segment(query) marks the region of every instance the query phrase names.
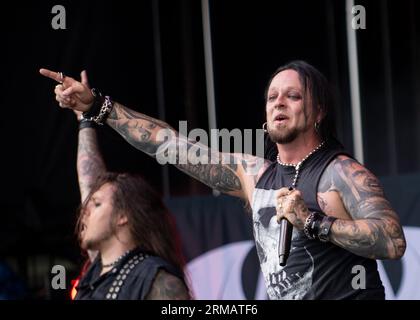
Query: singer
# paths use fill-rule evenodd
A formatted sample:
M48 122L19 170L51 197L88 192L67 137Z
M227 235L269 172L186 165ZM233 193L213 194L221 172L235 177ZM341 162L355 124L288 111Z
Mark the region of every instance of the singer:
M175 163L177 168L213 188L225 193L242 198L252 208L254 232L258 256L270 299L384 299L384 289L380 280L375 259L399 259L404 254L406 243L398 217L385 197L377 178L347 153L335 137L332 97L325 77L312 66L302 61L294 61L277 69L270 79L265 93L266 103L266 123L262 126L267 132L265 159L247 155L221 153L197 142L189 140L176 132L166 123L130 109L104 96L91 91L88 85L69 77L62 78L59 73L44 69L40 70L41 74L61 83L55 90L56 99L62 107L80 111L88 118L99 124L107 124L136 148L156 158L158 150L189 150L194 147L203 155L210 155L205 163ZM363 266L366 272L365 287L354 287L352 270L355 265ZM171 138L164 141L156 139L160 130L173 131ZM217 159L235 159L231 163L209 162L210 156L215 153ZM287 232L281 235L279 221ZM257 164L262 164L259 170L251 170ZM186 155L176 154L180 159ZM287 244L291 240L290 250Z

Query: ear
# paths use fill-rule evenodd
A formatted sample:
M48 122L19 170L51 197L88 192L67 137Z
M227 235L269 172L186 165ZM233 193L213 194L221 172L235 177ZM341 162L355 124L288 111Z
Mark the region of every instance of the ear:
M117 226L122 226L128 223L128 218L126 214L120 213L119 212L117 219Z
M315 119L317 123L320 123L323 119L325 115L324 114L323 110L318 106L317 109L317 114L316 119Z

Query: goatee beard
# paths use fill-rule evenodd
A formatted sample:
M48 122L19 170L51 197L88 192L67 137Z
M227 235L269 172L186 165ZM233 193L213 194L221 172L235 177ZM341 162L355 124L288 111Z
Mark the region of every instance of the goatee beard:
M272 141L272 142L280 144L287 144L295 140L297 137L299 133L297 129L289 130L285 129L278 131L274 131L269 128L268 127L268 132L269 136Z

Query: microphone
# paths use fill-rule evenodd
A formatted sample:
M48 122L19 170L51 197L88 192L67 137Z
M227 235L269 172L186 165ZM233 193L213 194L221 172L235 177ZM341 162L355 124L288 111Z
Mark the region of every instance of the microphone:
M280 221L280 229L279 242L278 251L280 266L285 266L288 258L289 256L291 245L291 241L293 230L293 226L287 219L283 218Z
M287 219L283 218L280 221L280 226L279 243L278 250L279 262L280 266L285 266L290 252L292 235L293 231L293 226ZM293 191L293 187L289 187L289 191Z

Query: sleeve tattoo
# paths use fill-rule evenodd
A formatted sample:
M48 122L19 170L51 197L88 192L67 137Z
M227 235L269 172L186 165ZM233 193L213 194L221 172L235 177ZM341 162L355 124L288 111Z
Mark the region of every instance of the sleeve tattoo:
M318 198L320 205L324 211L328 203L321 197L324 192L337 192L342 200L344 207L353 220L337 219L332 226L330 239L334 243L358 255L374 259L394 259L399 258L404 254L406 246L404 235L397 215L386 198L379 181L375 176L355 160L344 156L339 156L326 169L320 181L318 188Z
M254 168L259 165L260 158L252 157L242 157L238 155L221 153L212 150L199 142L189 140L185 137L181 136L165 122L150 117L126 108L118 103L114 103L114 107L106 122L119 133L128 142L136 148L155 158L160 162L159 157L165 157L165 159L173 159L170 163L175 165L179 169L194 178L217 190L234 195L241 196L243 187L242 182L240 178L239 171L246 172L248 167ZM191 153L198 156L197 159L208 160L195 162L188 158Z
M146 298L148 300L189 300L190 298L189 292L186 286L182 280L175 276L161 269L153 282L152 287Z
M85 128L79 131L79 138L77 158L77 168L79 185L82 203L85 200L97 178L102 173L106 172L106 168L97 144L97 138L95 129L91 128Z

